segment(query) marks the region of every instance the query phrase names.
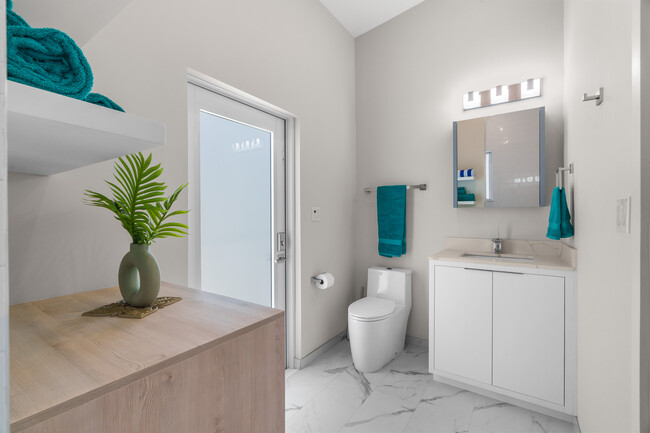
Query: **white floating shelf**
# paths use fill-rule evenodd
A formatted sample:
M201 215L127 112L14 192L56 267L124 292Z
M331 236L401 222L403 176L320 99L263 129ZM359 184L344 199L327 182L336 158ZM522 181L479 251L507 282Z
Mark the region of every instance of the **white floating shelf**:
M471 177L458 177L457 180L460 181L467 181L474 180L474 176L469 176Z
M165 144L165 124L28 86L8 81L7 99L8 171L44 175L50 175L93 164Z

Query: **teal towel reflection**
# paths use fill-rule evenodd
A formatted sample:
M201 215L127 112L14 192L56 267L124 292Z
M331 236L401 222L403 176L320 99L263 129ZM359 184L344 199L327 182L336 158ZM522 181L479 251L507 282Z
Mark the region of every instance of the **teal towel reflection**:
M406 244L405 240L406 232L405 216L406 210L406 185L397 185L393 186L381 186L377 188L377 209L378 231L378 254L385 257L398 257L406 252Z
M570 220L571 218L566 201L565 189L557 187L553 191L549 219L549 223L546 236L551 239L558 240L562 238L568 238L574 236L574 230Z

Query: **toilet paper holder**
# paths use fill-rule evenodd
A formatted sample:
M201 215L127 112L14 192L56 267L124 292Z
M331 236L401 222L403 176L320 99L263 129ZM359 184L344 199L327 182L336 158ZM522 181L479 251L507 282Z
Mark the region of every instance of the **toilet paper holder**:
M312 276L311 278L311 282L315 284L323 284L324 281L316 276Z

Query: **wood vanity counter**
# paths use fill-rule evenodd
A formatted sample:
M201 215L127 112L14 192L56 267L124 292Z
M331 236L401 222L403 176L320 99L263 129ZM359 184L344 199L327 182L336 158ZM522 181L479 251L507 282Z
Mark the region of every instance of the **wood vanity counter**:
M81 313L121 299L119 289L115 287L10 306L10 388L11 432L113 433L182 432L284 432L284 315L281 311L163 282L159 296L181 296L183 300L142 319L131 319L108 317L82 317Z

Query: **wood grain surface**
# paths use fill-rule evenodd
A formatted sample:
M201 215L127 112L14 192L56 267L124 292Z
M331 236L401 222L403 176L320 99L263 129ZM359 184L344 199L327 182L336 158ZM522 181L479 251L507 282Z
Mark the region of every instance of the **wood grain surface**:
M83 312L120 299L119 290L115 287L11 306L10 311L10 348L11 432L216 432L279 432L284 431L284 312L212 294L163 283L160 296L183 296L182 301L143 319L81 317Z

